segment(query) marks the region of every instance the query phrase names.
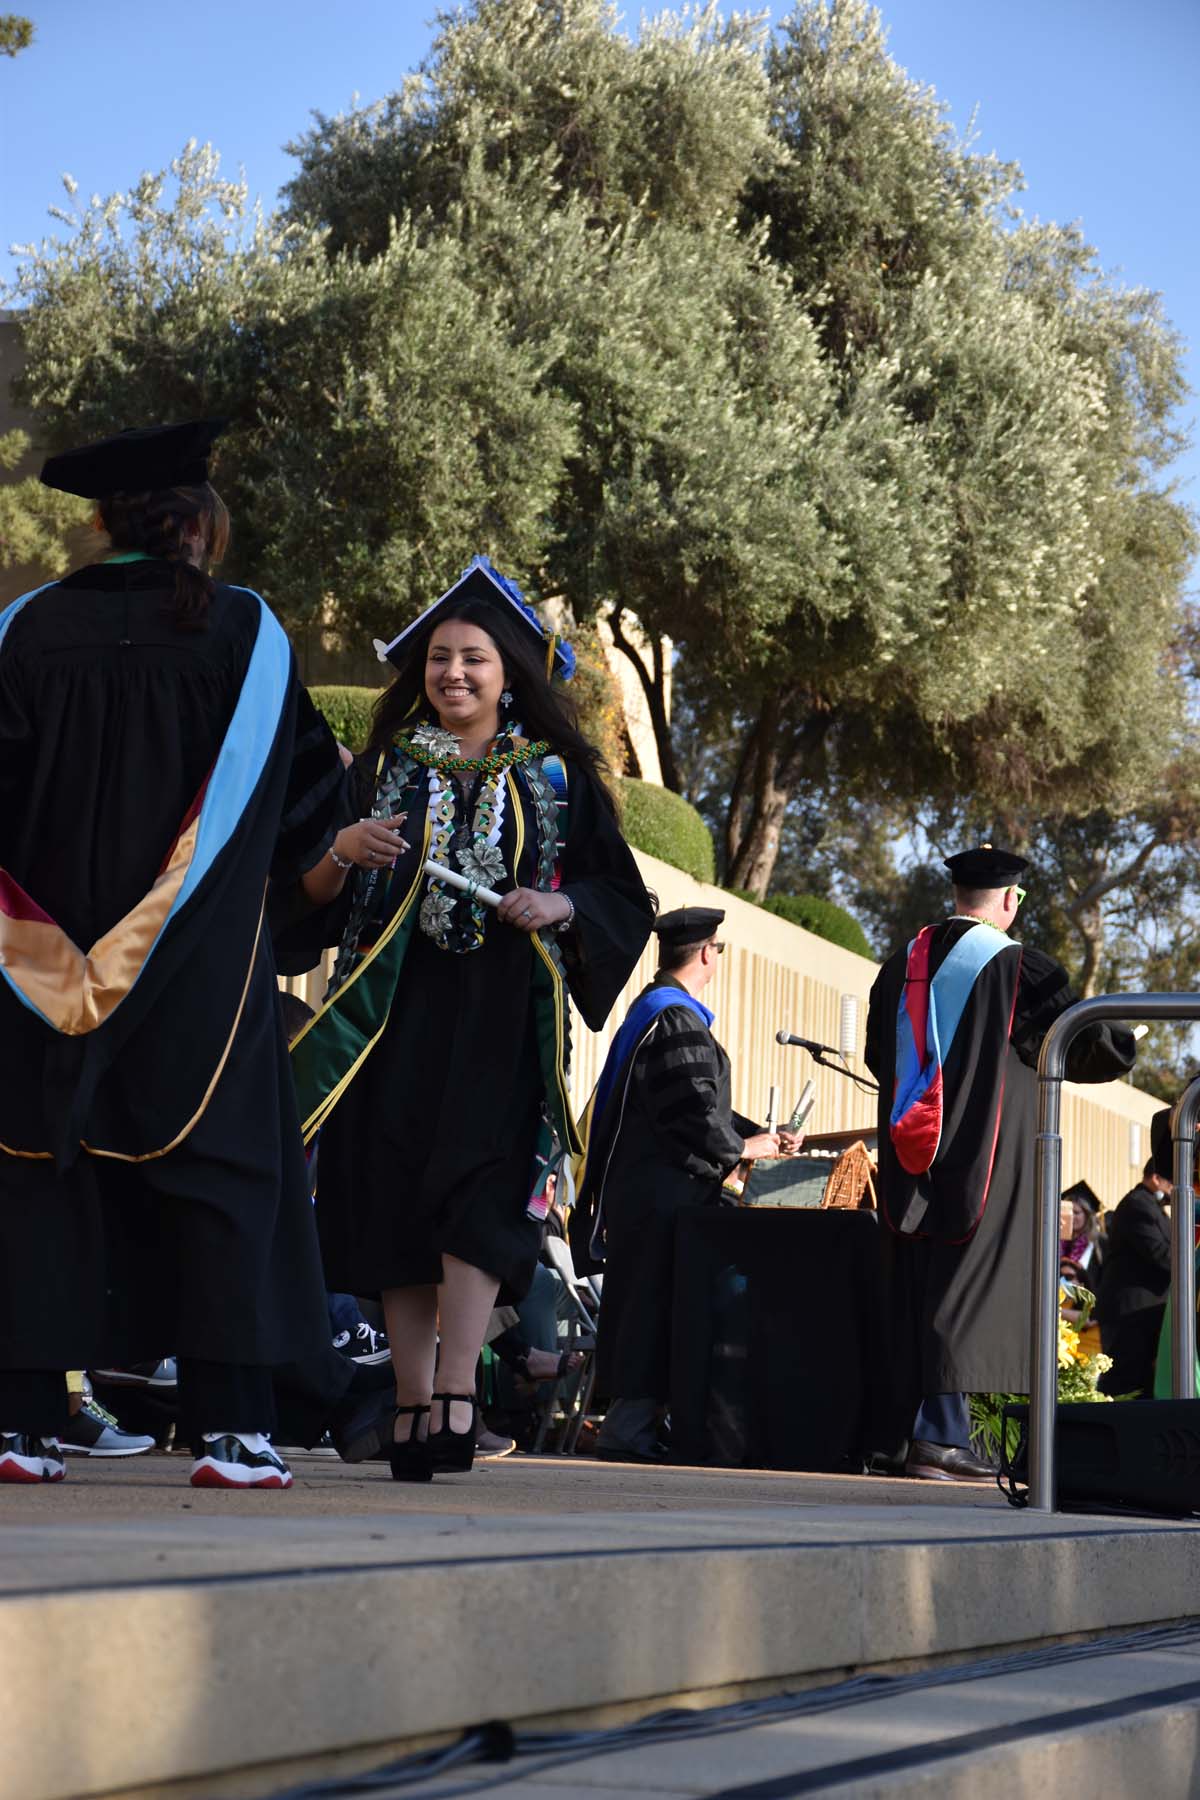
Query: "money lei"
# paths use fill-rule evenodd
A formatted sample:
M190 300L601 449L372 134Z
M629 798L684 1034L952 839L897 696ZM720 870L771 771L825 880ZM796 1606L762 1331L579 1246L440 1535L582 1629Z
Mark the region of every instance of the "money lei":
M505 872L499 841L503 822L506 790L502 768L484 774L475 803L470 844L455 858L462 873L485 886L504 880ZM482 946L485 914L481 903L473 899L469 905L469 929L456 935L453 931L455 902L445 883L431 879L420 909L419 922L421 930L441 947L462 955ZM451 867L451 848L457 824L457 799L454 779L444 779L442 771L432 764L428 766L432 860Z

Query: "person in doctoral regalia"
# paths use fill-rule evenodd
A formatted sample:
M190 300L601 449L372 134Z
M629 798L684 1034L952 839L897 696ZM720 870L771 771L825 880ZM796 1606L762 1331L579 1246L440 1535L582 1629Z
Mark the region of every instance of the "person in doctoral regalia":
M196 1450L194 1484L286 1487L291 1476L270 1443L277 1366L311 1361L326 1332L322 1278L262 905L269 874L296 880L325 855L339 816L344 778L334 741L299 683L286 635L261 598L207 575L229 538L229 516L207 477L214 422L140 429L48 459L41 478L49 486L96 500L110 554L0 611L0 1480L60 1480L67 1399L62 1371L177 1354L182 1415ZM331 1378L330 1406L344 1396L346 1376L323 1374L318 1354L316 1386Z
M1009 937L1025 892L1017 885L1028 864L1010 852L987 845L946 858L954 895L954 915L925 929L884 963L871 991L865 1059L880 1083L878 1158L892 1391L889 1454L906 1454L905 1472L925 1479L990 1479L995 1471L970 1449L967 1397L971 1392L1029 1393L1037 1058L1049 1025L1073 1002L1067 975L1050 957ZM1079 1033L1068 1056L1068 1076L1075 1081L1102 1082L1128 1071L1135 1057L1134 1035L1123 1026L1096 1024Z
M657 920L659 971L635 1001L612 1044L593 1099L586 1160L570 1231L577 1268L604 1268L597 1351L597 1387L611 1399L597 1442L597 1455L609 1460L660 1461L659 1421L668 1396L676 1217L686 1209L718 1203L722 1182L743 1159L790 1154L800 1140L793 1133L769 1133L732 1110L730 1060L711 1031L714 1015L699 998L714 976L723 946L716 934L725 916L723 910L692 906L666 913Z
M600 1028L648 939L653 909L619 825L598 754L579 731L570 701L550 680L573 672L572 652L545 630L514 584L478 557L455 585L382 651L400 671L378 704L371 740L357 765L363 813L404 822L406 844L399 856L348 881L336 849L322 866L327 906L306 929L341 946L326 1002L292 1048L306 1137L321 1133L317 1212L327 1278L334 1289L382 1297L398 1387L391 1472L397 1480L426 1480L436 1470L469 1470L473 1456L475 1367L494 1304L523 1298L534 1276L548 1204L545 1183L579 1147L569 1098L569 996L592 1029ZM430 859L451 878L425 872Z

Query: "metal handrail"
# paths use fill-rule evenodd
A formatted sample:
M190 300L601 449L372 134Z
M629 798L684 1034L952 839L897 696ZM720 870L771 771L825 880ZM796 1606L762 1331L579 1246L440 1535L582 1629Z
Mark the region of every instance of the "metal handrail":
M1045 1036L1038 1063L1038 1134L1036 1144L1036 1210L1032 1304L1032 1362L1029 1419L1029 1506L1049 1513L1057 1509L1055 1425L1060 1253L1059 1208L1062 1186L1061 1090L1066 1074L1067 1054L1074 1039L1087 1025L1112 1021L1200 1021L1200 993L1107 995L1080 1001L1058 1017ZM1172 1215L1172 1386L1176 1398L1195 1398L1195 1345L1196 1341L1193 1177L1195 1127L1200 1116L1200 1080L1191 1083L1172 1113L1175 1188Z

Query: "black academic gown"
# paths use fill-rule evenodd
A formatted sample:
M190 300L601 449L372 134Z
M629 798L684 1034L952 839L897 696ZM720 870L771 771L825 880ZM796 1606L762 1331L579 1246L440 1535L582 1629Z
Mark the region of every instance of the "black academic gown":
M441 1281L445 1253L480 1269L497 1279L503 1304L523 1298L534 1276L543 1226L528 1213L547 1086L533 982L540 963L533 938L483 910L483 944L460 955L414 926L380 1036L320 1131L317 1209L322 1252L330 1287L362 1295ZM561 858L562 887L576 906L573 928L556 936L569 991L591 1029L601 1027L649 937L653 913L639 870L616 822L582 771L567 764L568 823ZM522 811L507 807L500 846L507 875L498 887L536 886L537 830L532 801L518 781ZM418 874L429 783L423 773L407 803L409 848L392 874L389 893L402 895ZM470 838L465 825L452 844L451 861ZM563 1041L557 1056L569 1063L569 1042ZM329 910L325 924L338 924L337 908ZM469 819L472 788L460 816Z
M1103 1351L1113 1358L1113 1367L1102 1379L1103 1391L1115 1395L1137 1392L1152 1395L1159 1336L1165 1312L1171 1269L1171 1228L1169 1215L1152 1189L1139 1182L1120 1202L1108 1224L1106 1256L1096 1299Z
M636 1051L627 1081L621 1080L603 1119L593 1121L580 1203L572 1219L572 1241L578 1264L594 1266L587 1254L592 1224L602 1198L604 1271L597 1354L599 1389L611 1398L669 1398L675 1229L678 1216L685 1210L718 1203L722 1181L742 1158L745 1139L760 1128L732 1111L730 1059L703 1020L683 1005L664 1009ZM679 985L668 975L658 977L651 987Z
M84 949L126 917L155 881L220 750L256 651L267 640L275 645L277 713L267 724L262 773L212 867L103 1029L75 1036L52 1030L5 986L0 994L0 1255L0 1367L56 1369L175 1354L212 1361L264 1365L304 1358L326 1333L323 1288L269 940L259 927L268 872L294 879L326 852L344 779L333 740L296 679L285 640L252 593L218 584L205 630L178 632L168 609L174 574L164 563L146 560L84 568L32 598L13 619L0 651L0 868Z
M1029 1392L1037 1062L1045 1032L1073 1000L1065 970L1038 950L1022 946L1014 996L1007 954L987 966L975 983L944 1070L946 1102L943 1138L962 1145L964 1181L929 1210L912 1236L898 1229L915 1197L926 1195L929 1183L904 1171L892 1147L888 1128L895 1081L897 1013L904 984L907 952L901 949L885 962L871 990L865 1060L880 1083L878 1195L884 1228L881 1245L888 1301L892 1428L898 1443L906 1434L923 1396L943 1392ZM1094 1025L1076 1037L1067 1062L1069 1079L1085 1082L1107 1081L1131 1068L1136 1050L1131 1032L1120 1026ZM931 973L963 932L993 928L965 919L950 919L934 936ZM995 1132L994 1159L986 1154ZM1004 1030L1011 1009L1011 1036Z

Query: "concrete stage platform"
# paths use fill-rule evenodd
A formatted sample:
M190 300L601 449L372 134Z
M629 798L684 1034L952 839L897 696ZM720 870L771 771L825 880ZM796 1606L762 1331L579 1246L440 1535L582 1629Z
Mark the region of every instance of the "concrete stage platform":
M183 1456L72 1465L61 1487L0 1489L0 1708L6 1800L58 1800L107 1793L195 1797L279 1794L290 1784L376 1763L479 1722L610 1725L678 1701L695 1707L839 1682L859 1671L944 1669L969 1659L1196 1619L1200 1612L1200 1524L1120 1517L1048 1517L1015 1511L990 1487L735 1471L650 1469L555 1458L512 1458L417 1489L391 1483L382 1464L353 1469L321 1453L291 1457L297 1485L285 1495L191 1491ZM959 1719L963 1767L980 1768L999 1753L975 1724L981 1704L989 1729L1039 1710L1050 1723L1032 1737L1043 1760L1063 1708L1088 1725L1098 1768L1115 1768L1111 1719L1087 1721L1090 1694L1109 1697L1120 1732L1167 1795L1197 1791L1175 1780L1195 1759L1200 1702L1200 1636L1042 1673L1004 1674L936 1690L942 1700L894 1695L862 1742L889 1746ZM674 1759L640 1774L626 1752L568 1772L519 1775L498 1793L729 1793L729 1763L701 1745L635 1753ZM771 1769L808 1767L807 1784L761 1792L820 1792L819 1768L847 1755L810 1720L768 1726ZM955 1792L945 1763L930 1788L893 1785L921 1774L912 1761L906 1773L840 1783L843 1793ZM1071 1775L1087 1767L1086 1751L1071 1744ZM1148 1717L1145 1694L1172 1695Z

